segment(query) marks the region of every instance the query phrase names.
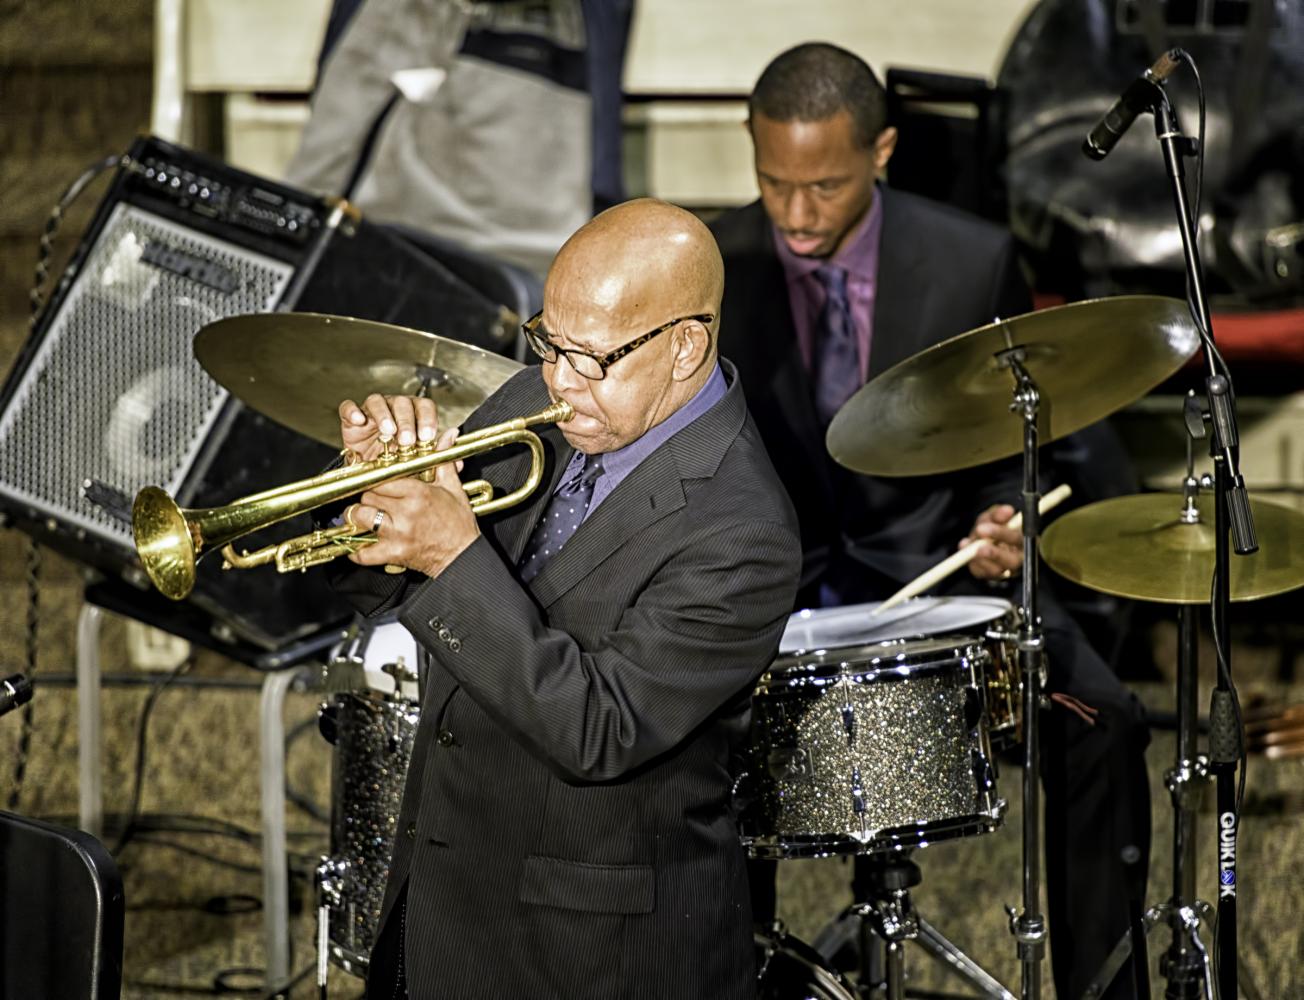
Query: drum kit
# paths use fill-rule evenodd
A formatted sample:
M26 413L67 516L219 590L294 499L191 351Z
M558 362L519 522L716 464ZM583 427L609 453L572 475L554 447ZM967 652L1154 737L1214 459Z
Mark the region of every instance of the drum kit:
M1038 605L1040 560L1076 583L1110 594L1182 605L1185 638L1194 649L1195 606L1208 601L1214 539L1196 504L1199 485L1192 472L1183 498L1161 494L1119 498L1075 510L1040 531L1039 445L1094 423L1139 398L1180 369L1201 343L1185 303L1163 297L1131 296L1065 305L994 323L932 347L873 379L848 401L828 428L827 449L838 462L857 472L897 477L942 473L1023 455L1024 556L1021 599L913 597L901 603L800 611L790 618L776 659L755 687L749 765L735 787L743 841L751 857L780 860L856 855L876 858L876 889L857 913L886 947L881 981L871 985L892 1000L905 996L904 942L914 939L986 997L1014 997L916 913L908 889L920 880L911 852L937 842L989 833L1002 825L1006 804L997 794L996 752L1023 743L1023 910L1010 919L1023 969L1023 998L1038 997L1046 931L1040 908L1038 725L1046 673ZM363 976L376 933L403 782L419 714L418 649L398 624L367 624L328 663L321 729L333 745L331 852L319 868L319 982L324 996L328 963ZM430 334L364 321L299 313L225 319L200 331L195 351L207 370L236 396L268 416L319 441L338 444L337 401L377 392L427 395L438 403L444 422L458 422L521 366L512 361ZM1194 660L1184 655L1178 684L1184 727L1170 784L1178 817L1174 896L1146 918L1172 926L1175 952L1204 955L1197 928L1208 909L1194 899L1192 784L1204 771L1195 746ZM777 926L756 932L760 994L772 1000L855 997L858 993L821 955ZM1304 585L1304 514L1256 503L1263 553L1238 563L1230 581L1233 600L1251 600Z

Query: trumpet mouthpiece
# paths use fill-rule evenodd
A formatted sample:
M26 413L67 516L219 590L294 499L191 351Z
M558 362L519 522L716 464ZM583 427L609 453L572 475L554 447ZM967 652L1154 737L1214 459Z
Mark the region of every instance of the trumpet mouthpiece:
M136 547L145 570L151 581L163 595L173 600L182 600L192 591L195 582L197 553L189 525L182 511L167 492L151 485L143 489L136 496L132 511L132 525Z

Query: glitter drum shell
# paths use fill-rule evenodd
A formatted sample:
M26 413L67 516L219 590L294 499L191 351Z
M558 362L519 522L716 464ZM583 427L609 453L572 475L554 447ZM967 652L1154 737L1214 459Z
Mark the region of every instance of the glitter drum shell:
M751 759L739 786L743 840L753 857L780 859L863 853L922 847L936 841L989 832L999 827L1006 805L997 795L987 707L990 674L1000 668L999 643L983 635L897 639L843 647L791 652L779 658L761 679L753 696Z

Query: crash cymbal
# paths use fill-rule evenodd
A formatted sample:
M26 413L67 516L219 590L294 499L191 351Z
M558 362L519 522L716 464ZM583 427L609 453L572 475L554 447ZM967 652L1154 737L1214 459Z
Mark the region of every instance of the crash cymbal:
M194 338L195 356L213 378L250 407L296 431L334 447L340 444L338 406L345 398L361 402L369 393L425 395L437 402L441 426L458 426L481 402L523 366L517 362L470 345L412 329L356 319L305 313L267 313L226 318L203 327Z
M836 415L826 434L826 448L835 460L853 471L888 476L926 475L980 465L1022 451L1023 421L1010 411L1015 379L998 356L1014 347L1023 347L1023 364L1040 389L1039 440L1042 444L1076 431L1137 400L1181 367L1200 344L1186 304L1176 299L1150 296L1121 296L1054 307L979 328L927 349L878 375L851 397Z
M1064 515L1047 528L1041 541L1041 553L1047 565L1066 578L1094 590L1123 597L1162 603L1189 604L1209 603L1215 556L1213 497L1201 496L1198 523L1185 523L1181 517L1184 502L1178 493L1155 493L1120 497L1094 503ZM1304 586L1304 514L1284 506L1251 499L1251 508L1260 548L1253 556L1231 556L1231 601L1257 600Z

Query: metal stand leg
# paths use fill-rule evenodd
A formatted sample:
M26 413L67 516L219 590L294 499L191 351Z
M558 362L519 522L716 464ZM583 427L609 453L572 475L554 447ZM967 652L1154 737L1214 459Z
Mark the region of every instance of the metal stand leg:
M101 622L104 612L100 608L84 603L78 615L76 668L78 703L78 760L79 828L99 839L103 840L103 796L101 759L102 737L101 674L99 647Z
M288 901L288 865L286 849L284 727L283 712L286 695L296 680L297 670L284 670L268 673L263 685L260 706L260 797L261 804L264 932L266 957L265 984L269 990L288 979L290 972Z
M884 976L885 993L887 1000L905 1000L905 969L904 948L905 942L916 937L918 929L912 903L907 889L886 891L879 897L868 903L858 904L855 908L885 945Z
M332 908L340 908L342 904L343 879L347 864L325 855L316 870L317 910L317 981L320 1000L327 1000L330 947L330 913Z
M995 1000L1017 1000L1012 993L922 917L917 915L918 933L916 941L925 951L947 966L958 976L966 981L983 996Z
M1170 978L1165 993L1166 998L1190 997L1214 1000L1211 961L1199 934L1201 920L1212 924L1214 911L1208 903L1197 901L1191 905L1178 908L1166 903L1151 907L1142 917L1142 927L1147 937L1156 926L1167 925L1183 937L1183 944L1194 958L1194 976L1190 980ZM1082 996L1082 1000L1095 1000L1103 994L1131 955L1133 947L1133 937L1130 929L1120 940Z

